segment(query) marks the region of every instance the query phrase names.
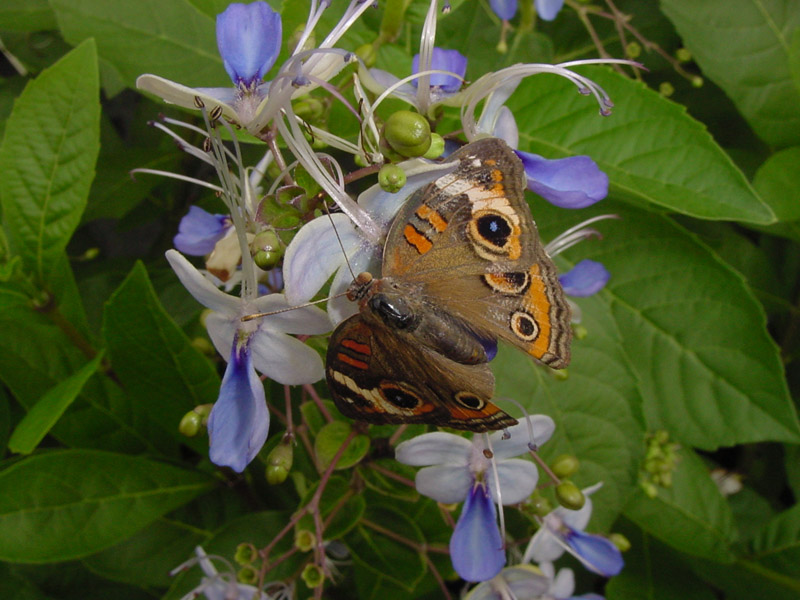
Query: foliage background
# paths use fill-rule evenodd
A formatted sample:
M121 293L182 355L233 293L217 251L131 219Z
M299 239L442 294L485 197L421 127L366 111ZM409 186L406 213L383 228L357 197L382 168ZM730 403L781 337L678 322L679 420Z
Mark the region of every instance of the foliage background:
M625 570L604 589L607 598L796 598L800 593L800 433L796 414L800 339L800 2L795 0L617 2L639 31L670 54L685 46L695 60L684 68L704 78L699 89L654 51L638 57L649 68L640 82L601 67L581 70L605 87L616 103L607 119L566 81L540 76L524 82L511 101L521 132L521 148L552 157L589 153L611 179L610 199L577 214L530 198L544 240L594 214L615 212L621 219L602 224L603 240L584 243L558 260L564 270L585 256L602 261L613 275L604 292L579 302L587 335L576 342L568 378L562 382L505 348L494 363L499 392L555 419L558 430L542 455L575 454L583 464L575 483L606 482L596 499L592 531L622 531L632 543ZM229 556L240 541L266 546L317 479L310 452L298 445L292 477L282 486L267 487L260 462L239 479L216 471L206 458L207 440L179 436L177 422L192 407L216 400L221 362L205 349L199 307L174 278L162 256L190 204L215 208L216 199L187 184L150 177L129 178L130 169L143 166L210 176L146 123L162 111L181 114L134 91L135 76L148 71L196 87L228 84L214 38L214 16L228 4L220 0L5 0L0 8L0 39L26 73L4 61L0 102L3 244L0 271L0 531L0 598L175 598L197 583L197 573L171 581L166 572L190 556L195 545ZM345 540L353 562L329 597L440 597L421 555L364 525L388 522L418 543L446 543L450 532L437 520L434 504L380 477L371 464L395 465L377 450L387 428L372 428L360 465L335 476L323 504L349 503L330 535ZM495 52L501 26L484 1L459 1L441 22L436 45L458 49L470 58L467 79L514 62L560 62L598 54L574 9L564 9L556 21L511 36L508 54ZM637 484L644 464L646 434L663 430L681 447L672 485L651 498ZM400 74L409 71L426 2L412 1L395 42L381 47L377 65ZM384 1L349 32L341 45L352 49L377 38ZM742 491L724 497L708 474L716 466L744 475ZM287 40L307 14L306 2L269 2L282 12ZM625 55L612 24L593 18L599 36L612 56ZM315 437L319 416L306 406L297 416ZM287 578L303 564L297 554L274 577ZM266 382L267 389L282 407L283 387ZM433 556L440 571L452 577L446 557ZM675 89L668 100L655 91L665 81ZM354 477L365 484L365 493L352 495ZM281 437L275 418L268 449Z

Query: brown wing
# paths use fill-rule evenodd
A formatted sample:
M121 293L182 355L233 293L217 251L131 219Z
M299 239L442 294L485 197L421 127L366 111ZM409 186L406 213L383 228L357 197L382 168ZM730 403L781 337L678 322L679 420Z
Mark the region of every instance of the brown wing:
M384 254L383 274L421 283L422 292L433 303L468 323L482 336L504 339L552 367L561 368L568 364L571 338L570 311L557 276L556 269L543 247L524 195L526 180L522 163L502 140L488 138L468 145L452 155L451 160L459 162L457 167L415 194L399 213L389 233Z
M342 414L353 419L379 424L424 423L478 432L506 428L517 422L491 402L494 385L493 375L486 364L467 365L455 362L422 346L399 341L391 330L379 325L365 323L358 314L340 323L331 338L326 361L326 378L334 401Z

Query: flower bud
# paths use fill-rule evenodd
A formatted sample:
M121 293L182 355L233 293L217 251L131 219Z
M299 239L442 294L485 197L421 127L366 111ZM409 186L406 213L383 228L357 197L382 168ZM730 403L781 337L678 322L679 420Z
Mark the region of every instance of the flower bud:
M295 547L302 552L307 552L313 549L316 541L314 533L312 531L305 529L297 529L295 535Z
M324 104L319 100L312 97L306 97L296 101L293 105L293 110L297 116L307 121L316 122L324 115Z
M356 55L361 59L367 68L371 68L375 65L377 58L377 52L376 45L372 43L364 44L355 50Z
M310 588L315 588L323 584L325 578L322 569L316 564L311 563L306 565L302 572L301 577L306 585Z
M427 152L423 156L424 158L431 159L435 159L440 157L443 153L445 149L445 142L441 135L434 132L431 135L431 144Z
M691 81L691 85L695 88L699 88L703 86L704 82L703 78L700 75L692 77Z
M253 585L257 583L258 579L258 571L253 567L248 565L239 570L237 574L237 578L238 582L248 585Z
M267 457L266 479L270 485L277 485L284 482L287 478L293 463L293 447L291 442L287 443L282 442L271 450Z
M551 469L556 476L562 479L572 476L576 472L578 471L579 465L579 460L573 455L562 454L556 458L551 465Z
M581 340L586 338L588 334L588 329L584 326L580 324L573 324L573 332L575 339Z
M628 58L633 59L638 58L641 54L642 48L639 43L634 41L627 44L625 51Z
M178 429L180 434L189 437L194 437L199 433L202 427L202 416L193 410L185 414L180 421Z
M249 565L255 561L258 557L257 549L250 543L240 543L236 548L234 559L237 564L244 566Z
M666 97L670 97L674 92L674 86L670 82L666 81L659 84L659 92L662 96Z
M392 193L396 193L402 189L406 182L406 175L402 168L392 164L387 164L382 166L378 174L378 182L383 190Z
M683 63L688 62L692 59L692 54L688 49L684 48L680 48L675 52L675 56L678 61Z
M406 157L415 157L424 155L431 146L431 133L430 126L426 118L419 114L408 110L402 110L394 113L387 119L384 129L384 137L387 143L393 150Z
M568 480L564 480L557 486L555 491L558 502L564 507L570 510L578 510L584 506L585 502L585 497L583 493L575 484Z
M191 345L202 353L207 356L212 357L216 355L216 351L212 343L205 337L196 337L191 340Z
M274 267L283 256L284 248L282 242L274 230L265 230L255 236L250 245L250 249L255 262L258 267L264 270L268 270Z
M527 504L531 509L535 515L543 517L552 511L553 509L551 502L535 490Z
M608 536L609 541L610 541L622 552L627 552L631 548L631 544L629 540L623 535L619 533L613 533Z
M558 381L567 381L569 374L567 369L562 369L558 370L550 370L552 377Z

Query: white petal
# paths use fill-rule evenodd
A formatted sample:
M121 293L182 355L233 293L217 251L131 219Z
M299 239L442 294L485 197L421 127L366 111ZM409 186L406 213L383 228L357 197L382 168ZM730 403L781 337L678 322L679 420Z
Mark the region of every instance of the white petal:
M555 536L544 524L536 533L531 540L524 554L522 562L526 563L532 561L539 563L544 561L551 562L562 556L565 550L563 546L557 541Z
M361 248L349 256L349 269L346 264L341 267L334 277L330 290L331 299L327 304L328 313L332 322L337 324L359 311L356 303L348 300L346 296L334 297L347 291L353 279L350 269L356 274L366 271L379 277L381 269L380 259L372 246L364 243Z
M219 354L227 361L229 358L234 336L237 329L238 319L233 319L216 312L207 316L205 320L206 328L213 344Z
M532 462L522 459L508 459L497 463L497 472L500 485L502 504L507 505L521 503L528 498L534 490L538 481L538 469ZM494 469L491 468L487 470L489 487L494 498L496 495L496 489L494 481Z
M472 442L462 437L444 432L433 432L418 436L410 440L405 441L398 445L395 451L395 460L408 465L416 466L439 465L448 465L467 466L472 450Z
M508 439L503 439L504 431L499 431L490 435L491 447L496 458L500 459L513 457L528 453L530 441L539 447L550 439L555 429L555 422L547 415L532 415L530 419L533 435L532 439L526 418L520 419L520 423L507 429Z
M570 598L573 594L575 586L574 574L572 570L568 568L561 568L551 583L550 592L555 598Z
M158 76L150 74L144 74L137 78L136 84L138 88L153 94L172 104L196 110L195 98L200 98L204 103L208 112L217 106L222 107L222 115L229 121L238 122L238 116L233 106L225 102L230 96L230 88L191 88Z
M344 262L342 246L349 255L358 248L362 240L345 214L338 213L333 215L319 217L304 225L286 249L283 268L283 273L287 300L294 305L309 301L315 296L333 274ZM335 233L337 233L342 243L341 247Z
M316 351L295 338L285 334L261 330L254 334L250 343L253 365L259 372L280 383L288 385L296 385L316 382L324 377L324 369L321 357Z
M479 120L477 126L478 131L489 135L493 135L504 104L520 83L520 79L512 79L509 83L497 86L487 99Z
M367 89L378 95L382 93L388 88L397 83L400 79L389 73L379 69L367 69L360 66L359 73L359 79ZM416 106L416 88L408 82L395 89L391 94L394 97Z
M253 308L253 313L271 312L291 308L293 309L267 316L260 320L259 328L277 332L308 335L316 335L329 332L332 326L327 313L315 306L294 307L288 302L283 294L271 294L257 298L248 308Z
M237 297L225 293L217 288L184 257L177 250L171 249L165 253L166 258L183 285L195 299L206 307L230 317L237 317L241 306L241 300ZM229 352L229 348L220 353L224 355Z
M469 470L463 466L441 465L422 468L417 474L415 481L417 491L422 494L444 504L463 502L466 498L473 480Z

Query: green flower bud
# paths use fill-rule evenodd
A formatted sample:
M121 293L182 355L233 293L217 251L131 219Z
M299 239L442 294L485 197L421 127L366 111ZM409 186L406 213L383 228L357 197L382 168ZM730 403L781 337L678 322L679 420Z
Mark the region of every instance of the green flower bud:
M673 94L675 90L673 85L670 82L666 81L659 84L659 93L665 97L669 97Z
M631 544L629 540L623 535L619 533L611 533L607 538L622 552L626 552L631 549Z
M316 542L315 534L311 531L306 529L297 529L295 535L295 545L300 551L305 552L311 551L314 547Z
M434 132L431 135L431 144L427 152L423 156L424 158L431 159L435 159L441 156L445 149L445 142L441 135Z
M575 339L581 340L586 338L588 334L588 329L581 324L573 324L573 332Z
M277 485L282 483L287 479L293 463L293 447L291 442L287 443L282 442L271 450L267 457L266 479L270 485Z
M375 44L369 43L358 47L355 51L356 55L363 61L366 67L370 68L375 65L377 58L377 49Z
M559 370L550 370L553 378L559 381L567 381L569 374L567 369L561 369Z
M535 515L543 517L553 510L551 502L536 491L535 491L526 505L532 510Z
M199 433L202 427L202 416L193 410L185 414L180 421L178 429L180 434L189 437L194 437Z
M302 571L301 577L306 585L310 588L315 588L319 586L324 582L325 577L321 568L315 564L309 563Z
M699 88L703 86L704 82L703 78L700 76L693 76L691 80L691 85L695 88Z
M429 123L422 115L408 110L401 110L392 114L386 122L384 129L384 137L388 145L397 152L406 157L415 157L424 155L428 150L431 144L431 132Z
M692 60L692 54L688 49L684 48L680 48L675 52L675 56L678 61L683 63L688 62Z
M274 267L283 256L284 248L283 244L275 231L270 229L263 231L256 235L250 244L250 249L254 260L259 267L264 270L268 270Z
M583 493L575 484L568 480L564 480L557 486L555 491L558 502L564 507L570 510L578 510L584 506L585 502L585 497Z
M572 476L576 472L578 471L579 465L578 459L573 455L563 454L556 458L551 465L551 469L556 476L562 479Z
M202 353L207 356L215 356L216 351L213 345L208 338L204 337L196 337L191 340L191 345Z
M319 100L312 97L306 97L296 101L293 105L293 110L297 116L307 121L318 121L324 114L324 104Z
M250 566L245 566L237 572L237 580L241 583L249 585L253 585L257 583L258 579L258 571L254 567Z
M625 51L628 58L633 59L638 58L641 54L642 48L639 43L634 41L627 44Z
M255 561L258 557L258 553L255 547L250 543L240 543L236 548L234 559L237 564L244 566L249 565Z
M368 166L368 164L364 156L360 155L361 154L356 154L353 158L354 162L358 167L363 168Z
M253 255L253 259L256 265L261 269L266 271L275 267L281 259L283 254L282 252L268 251L260 251Z
M387 164L382 166L378 174L378 182L383 190L392 193L396 193L402 189L406 182L406 175L402 168L392 164Z

